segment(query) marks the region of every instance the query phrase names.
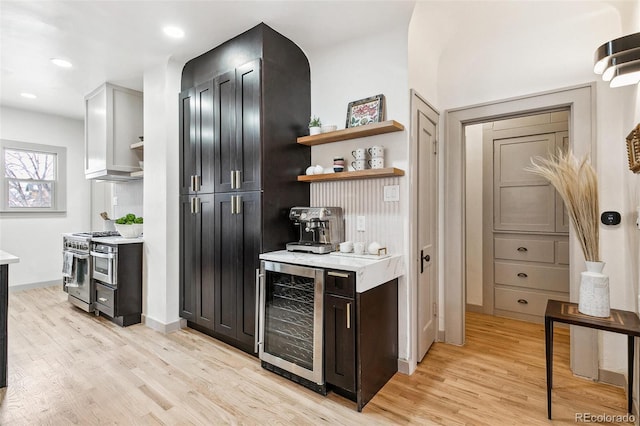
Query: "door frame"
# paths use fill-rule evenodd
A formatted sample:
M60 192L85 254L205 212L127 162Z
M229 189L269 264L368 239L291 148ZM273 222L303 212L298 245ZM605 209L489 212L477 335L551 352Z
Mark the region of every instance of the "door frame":
M569 107L569 121L570 146L577 157L589 153L594 167L596 162L596 86L594 82L577 86L445 111L445 136L444 199L444 229L440 253L443 260L443 275L445 327L445 342L462 346L465 336L465 304L465 207L464 200L465 188L464 125L473 124L539 112L555 108ZM596 379L598 375L598 349L597 334L591 330L572 327L570 349L573 374ZM569 238L570 260L570 301L577 302L580 272L584 269L583 264L584 260L575 234L571 228Z
M409 353L412 361L408 367L408 371L404 371L406 366L400 365L400 371L411 375L417 367L419 322L418 317L418 277L420 265L420 249L417 236L418 218L418 195L419 191L418 184L418 117L417 100L427 105L430 110L427 117L435 123L436 145L438 149L437 165L440 169L440 138L440 112L414 89L410 89L410 100L411 122L409 156L410 199L409 208L410 262L407 269L409 276L409 282L413 283L409 289L409 301L411 311L409 329L410 348ZM442 203L439 179L436 185L438 204L435 208L436 219L439 225L436 229L435 241L437 246L435 252L438 257L432 267L435 267L438 275L440 270L441 244L439 228L440 224L439 207ZM440 278L435 284L437 308L440 312ZM438 312L436 323L437 330L436 341L441 341L440 328L440 316Z

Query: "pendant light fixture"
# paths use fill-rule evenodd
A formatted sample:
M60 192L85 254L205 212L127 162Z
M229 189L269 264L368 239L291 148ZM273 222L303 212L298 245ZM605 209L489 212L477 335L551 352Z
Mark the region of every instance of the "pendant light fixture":
M640 82L640 32L629 35L612 40L600 46L595 52L594 67L594 72L602 75L603 80L610 82L610 87L620 87Z

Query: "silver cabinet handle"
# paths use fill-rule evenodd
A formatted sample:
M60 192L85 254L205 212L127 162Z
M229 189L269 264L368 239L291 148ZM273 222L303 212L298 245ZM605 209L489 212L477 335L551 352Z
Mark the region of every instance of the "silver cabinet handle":
M242 212L242 196L237 196L235 197L236 207L236 214L241 214Z
M350 320L351 312L351 304L349 301L346 306L346 328L349 329L351 328L351 318Z
M194 191L198 192L199 190L200 192L201 182L201 176L199 175L195 175L194 178Z
M106 302L109 300L106 298L100 297L97 299L101 302Z
M329 276L337 277L342 278L349 278L349 274L347 273L333 272L335 271L328 271L327 274Z
M231 213L232 215L236 214L235 207L236 209L235 196L231 196Z
M523 253L528 251L529 250L525 247L518 247L517 250L519 252L523 252Z
M198 214L200 211L200 202L199 197L193 197L191 200L191 213L194 214Z
M235 187L236 189L240 189L241 187L241 175L239 170L237 170L234 172L235 176Z
M231 170L233 171L230 171L231 189L236 189L236 183L235 179L236 179L235 171Z
M190 178L190 187L191 191L195 191L195 175L191 175Z

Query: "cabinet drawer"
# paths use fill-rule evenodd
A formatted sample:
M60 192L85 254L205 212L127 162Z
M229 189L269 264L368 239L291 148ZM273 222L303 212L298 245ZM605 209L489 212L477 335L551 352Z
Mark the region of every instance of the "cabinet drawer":
M325 274L325 293L328 294L340 295L351 298L355 297L355 272L332 270L327 270Z
M494 279L496 284L506 285L536 289L569 292L569 269L565 267L544 266L529 264L525 264L506 262L494 262Z
M100 284L96 283L96 305L98 310L114 318L115 310L114 311L115 302L116 290L110 288Z
M528 291L517 290L501 288L495 288L495 298L494 303L495 309L505 310L509 311L538 316L543 316L546 308L547 302L550 299L565 301L569 300L569 296L555 293L551 293Z
M556 241L556 263L564 265L569 265L569 245L568 241Z
M495 238L494 243L495 257L502 259L554 263L554 240L535 240L519 239Z

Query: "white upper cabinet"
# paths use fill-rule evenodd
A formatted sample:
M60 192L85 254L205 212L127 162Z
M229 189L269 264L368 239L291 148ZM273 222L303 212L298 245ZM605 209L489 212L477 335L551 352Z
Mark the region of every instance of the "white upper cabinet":
M96 179L118 181L136 179L131 176L132 172L140 171L138 155L131 148L131 144L138 141L138 137L143 136L143 93L108 83L104 83L85 97L85 174L87 179Z

